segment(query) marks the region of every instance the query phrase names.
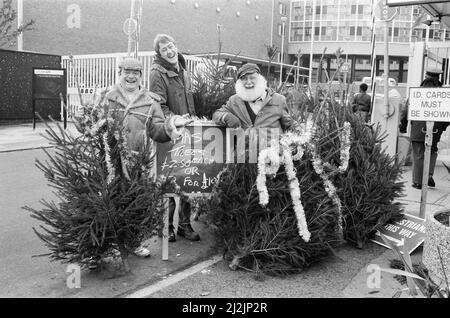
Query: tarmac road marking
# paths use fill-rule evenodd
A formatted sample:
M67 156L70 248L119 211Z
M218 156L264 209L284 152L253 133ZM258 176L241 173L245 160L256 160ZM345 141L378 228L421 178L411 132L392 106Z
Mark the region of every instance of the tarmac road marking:
M178 273L154 284L150 286L146 287L134 292L131 294L126 296L126 298L144 298L149 296L152 294L157 292L178 282L202 270L215 264L223 259L222 256L216 255L211 259L204 261Z

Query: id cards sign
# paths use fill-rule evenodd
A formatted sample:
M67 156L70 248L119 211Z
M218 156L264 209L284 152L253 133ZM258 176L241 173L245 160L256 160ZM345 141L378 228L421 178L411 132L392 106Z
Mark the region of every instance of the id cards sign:
M444 122L450 122L450 87L417 87L413 88L410 88L409 95L408 120L421 121Z

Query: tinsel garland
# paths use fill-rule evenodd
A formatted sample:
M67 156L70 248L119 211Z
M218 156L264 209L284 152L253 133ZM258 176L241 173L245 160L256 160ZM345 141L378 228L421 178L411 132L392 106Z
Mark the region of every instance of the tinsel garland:
M110 148L108 142L108 134L106 131L103 135L103 140L105 152L105 157L107 168L107 184L109 185L115 177L115 170L113 165L111 161L110 150Z
M285 133L280 139L281 153L281 160L284 164L289 183L290 191L294 209L296 215L299 234L307 243L311 237L307 225L303 206L300 199L301 195L300 189L293 161L300 161L307 149L312 155L312 164L315 171L321 178L324 184L325 189L328 195L336 205L338 209L338 229L341 234L343 233L341 203L339 198L336 192L336 188L329 179L330 174L325 172L324 166L333 168L329 163L323 163L318 153L316 146L312 141L316 130L311 121L308 121L299 127L298 131ZM269 201L269 196L266 184L266 174L273 175L278 171L280 164L280 156L278 147L272 146L261 151L258 158L258 174L256 182L259 195L259 201L261 206L266 206ZM347 169L349 160L350 142L350 124L346 121L340 136L341 147L340 152L341 165L335 170L341 173ZM295 149L295 155L291 154Z

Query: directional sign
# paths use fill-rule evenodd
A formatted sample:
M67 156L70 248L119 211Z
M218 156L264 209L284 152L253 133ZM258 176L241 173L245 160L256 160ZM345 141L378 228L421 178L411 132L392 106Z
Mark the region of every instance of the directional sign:
M408 120L424 121L450 122L450 87L440 87L436 88L426 87L417 87L413 88L410 88L409 95Z
M379 20L384 21L389 21L393 19L397 14L397 10L398 9L389 7L386 2L388 0L380 0L375 6L374 10L374 14Z
M341 70L341 72L345 73L349 72L351 65L349 62L344 62L346 63L343 63L340 70Z
M394 223L390 223L383 226L381 230L376 232L374 239L370 240L378 244L390 248L385 243L381 237L380 233L399 246L404 245L407 249L409 255L419 246L424 242L425 236L425 220L409 214L404 214L404 218L401 220Z
M128 36L136 32L137 28L137 21L134 19L128 18L124 21L123 28L123 32Z

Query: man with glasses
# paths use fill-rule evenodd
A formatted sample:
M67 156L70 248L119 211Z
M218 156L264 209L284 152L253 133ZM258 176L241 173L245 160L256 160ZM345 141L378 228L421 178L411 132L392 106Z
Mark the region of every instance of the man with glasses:
M186 67L186 62L182 54L179 53L174 39L170 36L165 34L157 34L154 40L154 47L156 54L150 69L150 90L161 97L161 107L166 117L170 117L174 115L186 115L195 116L194 102L191 88L191 84ZM178 235L192 241L196 241L200 240L199 234L194 231L190 223L191 207L189 202L181 200L181 210L179 214L179 223L177 231ZM175 203L174 198L170 198L169 205L169 242L175 242L176 238L173 225L173 219L175 207Z

